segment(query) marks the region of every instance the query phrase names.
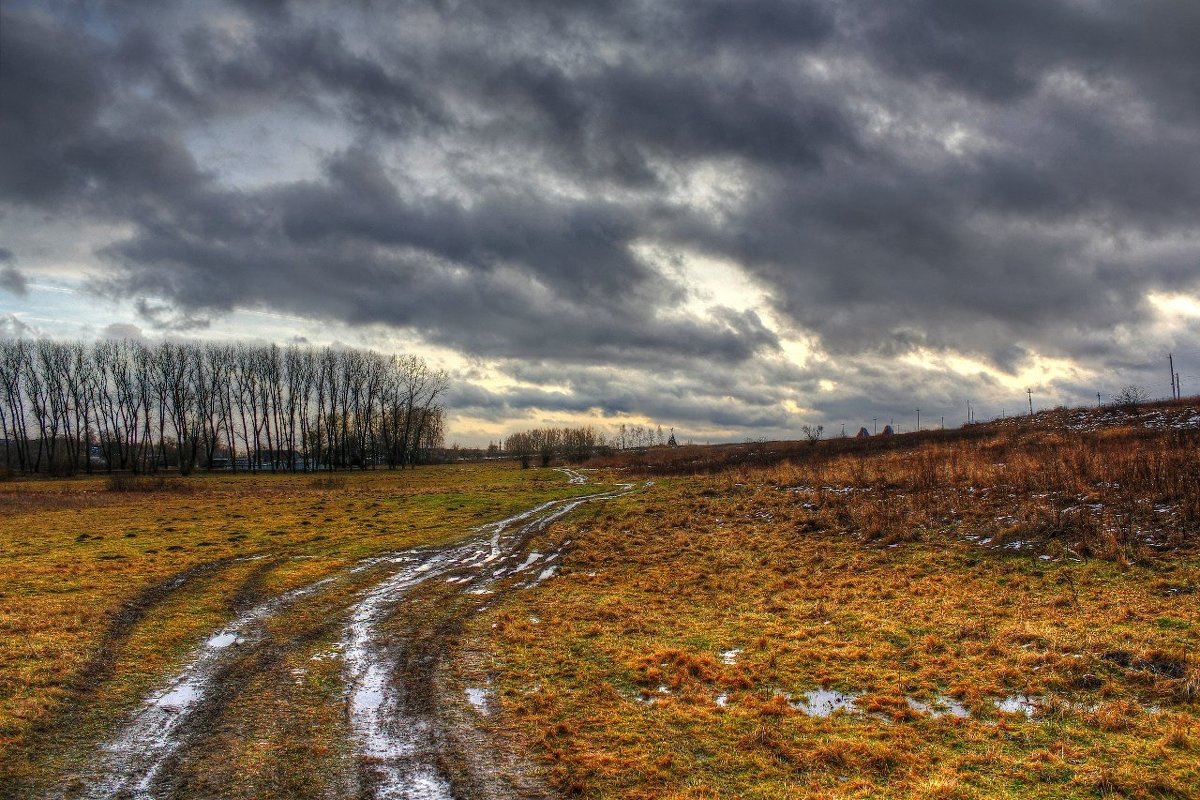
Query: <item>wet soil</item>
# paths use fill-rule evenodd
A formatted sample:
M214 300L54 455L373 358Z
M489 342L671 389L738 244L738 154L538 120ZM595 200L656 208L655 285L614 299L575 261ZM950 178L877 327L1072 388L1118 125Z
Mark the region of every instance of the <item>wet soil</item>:
M530 540L582 503L606 500L633 490L628 487L545 504L479 529L472 538L454 545L405 551L368 559L339 574L273 598L263 598L262 581L279 562L265 560L249 573L230 601L235 620L205 638L182 669L158 687L105 743L91 743L83 775L61 775L53 788L28 786L17 796L65 798L179 798L255 796L461 799L549 797L551 793L529 774L518 755L499 748L479 726L465 699L447 691L447 674L464 621L501 594L534 585L552 569L561 553L526 553ZM294 730L298 748L313 738L312 719L296 710L323 698L300 697L288 659L304 658L319 646L332 646L340 658L342 718L336 721L345 733L342 750L323 748L304 761L304 770L259 771L256 780L270 783L256 788L240 780L227 753L244 748L251 733L261 728L287 743L280 731ZM87 711L86 692L109 679L123 643L153 608L197 579L229 564L224 561L194 567L147 590L113 619L99 654L80 682L79 715ZM269 695L276 709L266 720L246 716L245 705L264 702L256 693ZM573 484L587 480L579 473L563 470ZM65 714L55 726L69 726L72 714Z

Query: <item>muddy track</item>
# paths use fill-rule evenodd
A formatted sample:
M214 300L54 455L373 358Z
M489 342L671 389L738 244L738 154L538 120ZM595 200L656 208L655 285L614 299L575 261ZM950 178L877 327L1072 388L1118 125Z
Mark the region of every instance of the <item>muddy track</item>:
M139 624L155 609L186 590L198 580L216 573L234 563L237 559L231 557L198 564L178 572L142 590L124 603L109 621L93 655L66 688L70 699L64 703L61 711L32 733L31 740L44 759L54 750L53 743L69 740L87 708L87 698L112 677L121 650ZM36 786L26 785L12 789L14 796L34 796L42 792ZM0 797L9 790L0 784Z
M480 605L493 601L496 591L508 591L535 584L553 574L562 550L550 554L524 553L529 541L581 504L615 498L634 490L630 484L616 490L547 503L507 519L483 527L480 537L422 560L366 593L354 612L344 651L351 692L351 722L357 738L361 778L369 797L444 800L451 798L527 796L500 792L495 783L472 769L472 761L456 757L448 745L454 738L439 727L440 698L435 681L436 670L449 653L447 640ZM381 629L413 592L436 576L456 588L460 602L444 603L432 612L441 615L437 625L429 623L429 611L400 637L388 637ZM578 475L567 471L574 483Z
M266 559L259 556L259 562L239 587L232 598L229 608L236 616L245 613L264 600L262 589L264 580L270 572L283 563L283 558Z
M176 753L193 727L193 720L210 711L226 681L229 665L241 658L247 647L257 647L267 638L263 623L272 616L330 584L334 579L326 578L254 606L205 640L184 667L161 688L144 701L136 714L115 737L104 745L97 759L99 772L82 796L91 800L106 798L148 798L158 796L165 768L174 763Z
M240 647L236 660L223 666L213 677L213 690L184 721L178 735L179 744L163 759L157 775L142 796L169 798L224 796L224 792L207 787L206 776L198 776L192 768L193 763L209 744L208 738L223 727L228 710L249 690L256 678L267 676L277 683L287 683L288 677L285 668L287 656L307 648L336 630L342 622L336 619L327 619L317 625L290 636L267 638L247 647Z
M499 592L536 584L555 573L561 552L524 554L528 542L581 504L609 499L634 491L630 484L609 491L544 503L512 517L483 526L466 542L435 548L421 548L369 558L340 573L267 600L260 599L260 581L275 564L268 562L255 569L235 598L236 619L204 640L181 670L142 703L136 714L101 748L94 759L96 770L80 797L90 800L194 796L187 784L187 754L214 728L227 706L254 677L270 675L284 654L306 643L306 636L289 642L272 638L265 623L301 603L312 602L351 581L368 584L341 614L332 616L328 625L342 626L341 646L349 727L353 733L354 766L344 780L348 793L363 798L423 798L530 797L527 791L507 791L493 778L479 774L478 759L462 758L452 750L464 741L460 732L447 732L435 675L448 657L448 645L468 617ZM434 610L414 618L401 611L429 592L443 597ZM578 472L562 470L573 484L587 482Z

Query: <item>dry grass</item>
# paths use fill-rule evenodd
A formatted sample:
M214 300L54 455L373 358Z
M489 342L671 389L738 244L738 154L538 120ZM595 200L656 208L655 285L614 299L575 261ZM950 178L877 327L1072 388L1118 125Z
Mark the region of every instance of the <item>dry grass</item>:
M1200 795L1200 766L1192 747L1200 714L1196 686L1200 647L1200 557L1195 553L1199 483L1195 434L1123 428L1077 433L1001 427L983 436L860 453L807 451L805 458L762 467L737 466L710 476L662 479L644 494L582 513L549 536L573 541L561 576L534 590L506 598L473 624L465 646L493 654L486 667L463 672L461 681L495 685L504 714L492 724L513 748L531 750L551 784L566 795L599 798L776 797L1188 797ZM859 695L854 712L811 717L787 702L820 687ZM908 701L934 702L949 696L971 711L971 718L919 714ZM999 710L996 699L1035 697L1033 716Z
M72 743L103 738L122 712L178 665L199 641L253 603L336 572L362 558L384 551L459 539L483 521L502 517L547 499L582 492L554 471L474 465L357 473L329 481L308 476L233 475L125 481L115 488L106 477L0 483L0 569L7 578L0 588L0 796L18 781L42 779L71 769ZM322 720L297 746L339 750L345 741L325 717L341 714L340 682L323 675L303 700L275 695L250 685L240 692L220 724L274 732L279 748L267 747L255 734L212 763L245 765L258 762L264 771L315 769L288 744L287 731L309 730L301 719ZM334 635L325 628L361 585L352 581L278 620L280 668L310 667L307 676L339 669L309 660Z

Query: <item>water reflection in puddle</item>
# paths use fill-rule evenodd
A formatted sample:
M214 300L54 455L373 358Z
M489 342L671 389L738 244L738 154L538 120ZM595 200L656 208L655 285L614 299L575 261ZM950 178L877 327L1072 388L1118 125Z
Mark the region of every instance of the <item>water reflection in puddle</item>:
M862 693L845 693L834 690L824 689L816 689L805 692L799 699L793 700L789 698L790 705L810 716L821 717L827 717L839 711L850 713L854 711L854 702Z
M489 714L488 703L489 690L475 687L470 687L466 689L466 694L469 702L475 710L485 715Z
M961 718L969 718L972 714L965 705L954 698L944 695L938 695L932 702L923 701L910 697L906 697L906 701L909 707L919 713L923 713L935 718L950 716Z
M1026 695L1017 695L999 699L994 702L997 709L1003 712L1013 714L1022 713L1027 717L1032 717L1044 703L1044 698L1035 697Z
M241 641L237 634L233 632L223 632L213 636L205 643L207 647L218 649L224 648L237 643Z

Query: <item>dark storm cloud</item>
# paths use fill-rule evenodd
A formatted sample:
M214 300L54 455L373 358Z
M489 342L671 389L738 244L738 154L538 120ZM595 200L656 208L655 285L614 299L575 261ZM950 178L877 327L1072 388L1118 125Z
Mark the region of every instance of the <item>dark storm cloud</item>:
M944 400L986 388L987 379L961 378L961 391L872 370L871 364L921 351L957 351L1013 374L1037 354L1063 357L1100 371L1119 369L1172 340L1136 341L1154 316L1147 293L1200 291L1200 6L1167 0L1127 5L1038 0L794 2L755 0L457 3L410 0L389 5L304 3L144 4L8 3L0 14L0 203L99 221L131 231L103 249L97 287L134 298L146 323L157 329L191 329L232 308L266 307L356 324L387 323L471 355L502 359L514 375L526 361L575 378L570 391L459 397L463 406L657 413L690 420L742 417L745 426L782 426L783 380L829 418L839 409L869 414L882 396L927 392ZM645 257L645 251L727 258L755 278L784 333L812 338L833 359L788 375L774 374L780 334L754 311L697 308L688 285ZM311 168L245 180L263 140L237 124L251 118L277 137L323 125L327 138L284 153ZM720 364L728 388L675 372L674 365ZM222 139L225 162L196 142L205 135ZM815 383L824 376L840 383L827 405ZM631 370L627 392L604 369Z
M533 407L546 414L594 415L603 423L629 415L644 416L695 431L772 429L783 433L791 420L778 404L789 395L781 386L768 384L765 372L748 365L730 370L727 374L736 377L736 396L726 393L709 379L703 363L689 360L679 364L667 374L638 369L636 365L620 370L583 366L572 370L564 391L525 386L506 389L489 389L466 381L458 382L447 397L447 402L459 414L499 422L521 415ZM553 385L562 382L562 371L559 365L532 366L514 363L512 373L524 380Z
M93 67L95 49L87 37L57 25L39 15L17 13L0 9L0 152L0 192L5 198L27 203L53 202L83 187L89 176L84 164L86 153L91 149L90 134L107 95L104 82Z
M12 252L6 248L0 248L0 288L18 296L25 296L28 292L27 278L17 269L15 257Z

